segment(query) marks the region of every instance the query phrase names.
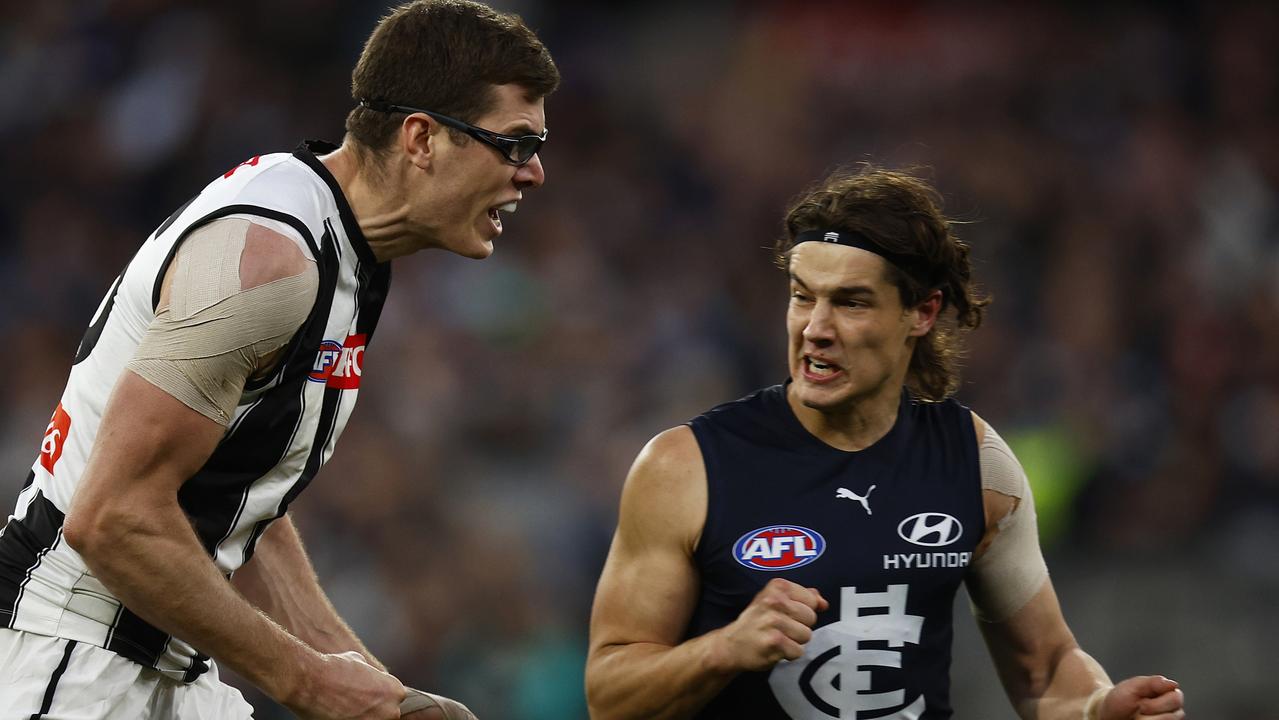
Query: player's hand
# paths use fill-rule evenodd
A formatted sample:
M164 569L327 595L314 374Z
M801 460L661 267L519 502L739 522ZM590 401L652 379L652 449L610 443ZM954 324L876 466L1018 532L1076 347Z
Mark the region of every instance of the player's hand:
M400 718L400 704L407 694L404 686L394 677L368 664L364 657L354 650L342 653L321 655L310 676L310 681L296 696L285 701L286 707L304 720L389 720Z
M734 621L720 630L717 639L719 645L717 649L724 666L736 670L752 671L767 670L783 659L798 659L802 654L804 645L811 639L818 612L825 610L829 605L816 589L808 588L780 578L775 578L768 583Z
M1184 706L1184 696L1177 682L1161 676L1137 676L1118 683L1105 697L1100 704L1100 711L1096 716L1098 720L1181 720L1185 717Z

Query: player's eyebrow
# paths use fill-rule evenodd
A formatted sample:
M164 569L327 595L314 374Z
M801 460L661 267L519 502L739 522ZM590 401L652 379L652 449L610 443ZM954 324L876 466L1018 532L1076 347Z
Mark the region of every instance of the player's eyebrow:
M877 293L873 288L863 285L855 285L851 286L843 286L835 288L831 294L835 297L864 296L873 296Z
M500 134L516 136L529 135L540 135L541 131L535 130L532 125L526 121L521 121L503 131Z
M873 297L876 293L875 289L869 286L857 284L858 285L838 286L829 291L829 295L833 297L845 297L865 295ZM789 275L791 282L799 286L806 291L812 292L811 288L801 279L792 272Z

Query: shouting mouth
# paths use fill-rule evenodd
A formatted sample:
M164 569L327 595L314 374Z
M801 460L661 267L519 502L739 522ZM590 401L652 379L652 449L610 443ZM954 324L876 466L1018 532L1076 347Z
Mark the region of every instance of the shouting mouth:
M806 379L810 381L819 383L828 381L836 377L842 373L842 369L833 363L825 359L806 355L803 359L803 373Z
M512 201L491 207L488 211L488 217L496 232L500 234L502 230L502 223L499 211L510 213L514 213L517 207L518 201L513 199Z

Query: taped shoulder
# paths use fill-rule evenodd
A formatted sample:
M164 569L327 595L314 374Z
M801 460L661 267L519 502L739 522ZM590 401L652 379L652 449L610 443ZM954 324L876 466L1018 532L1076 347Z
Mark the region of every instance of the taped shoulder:
M250 223L245 231L243 251L239 263L239 271L241 290L248 290L270 282L310 272L315 274L315 261L309 258L294 239L263 225Z
M1011 499L1008 510L989 531L993 535L985 549L975 560L966 580L975 616L986 622L1000 622L1011 617L1029 602L1048 579L1048 573L1039 544L1034 499L1025 473L1009 446L992 427L983 423L984 433L981 437L979 451L983 491L990 491Z

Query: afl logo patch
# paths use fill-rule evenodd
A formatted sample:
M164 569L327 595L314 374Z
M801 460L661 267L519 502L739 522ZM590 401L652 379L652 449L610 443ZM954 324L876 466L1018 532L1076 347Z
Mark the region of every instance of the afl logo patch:
M816 560L824 551L826 542L815 530L791 525L764 527L747 533L737 540L733 547L734 558L741 564L752 569L766 571L778 571L800 567Z
M323 341L317 354L313 369L307 379L312 382L326 383L342 353L342 345L332 340Z
M959 539L963 531L960 520L946 513L926 512L912 515L901 522L898 527L899 536L906 541L916 545L928 547L939 547L951 544Z

